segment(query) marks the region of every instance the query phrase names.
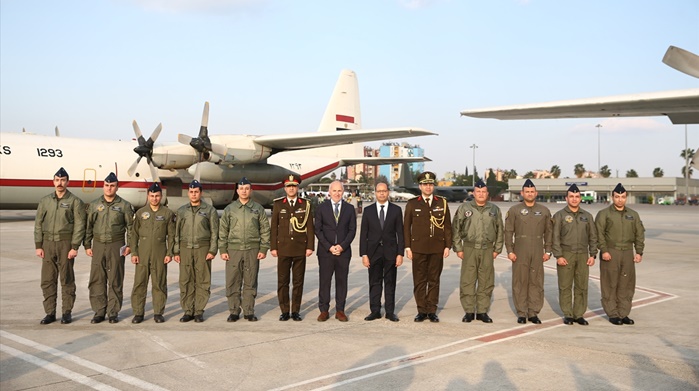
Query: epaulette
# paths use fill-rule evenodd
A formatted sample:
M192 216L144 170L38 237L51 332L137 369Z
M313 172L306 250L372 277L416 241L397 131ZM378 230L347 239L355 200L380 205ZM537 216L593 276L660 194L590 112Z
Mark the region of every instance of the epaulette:
M286 198L286 196L281 196L283 197L279 197L273 200L274 202L281 201L281 200Z

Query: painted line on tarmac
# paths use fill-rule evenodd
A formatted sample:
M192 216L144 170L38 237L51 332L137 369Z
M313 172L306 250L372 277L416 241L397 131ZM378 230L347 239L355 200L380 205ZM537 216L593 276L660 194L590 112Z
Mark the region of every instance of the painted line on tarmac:
M40 358L13 348L3 344L0 344L0 351L4 352L12 356L49 371L66 378L74 382L87 386L96 390L105 391L118 391L118 389L95 380L91 378Z
M499 343L559 327L565 326L557 316L556 318L543 321L541 325L530 324L476 336L460 340L418 352L389 359L321 376L270 390L271 391L281 391L319 382L351 373L393 363L399 364L393 367L369 373L339 382L328 384L312 390L317 391L325 390L367 379L405 368L449 357L493 344ZM637 286L636 290L650 294L652 296L638 299L632 302L632 308L639 308L678 298L676 295L652 289ZM477 345L430 357L422 358L427 354L473 341L482 342ZM606 315L601 307L586 312L585 317L589 319L601 318ZM595 276L590 276L591 279L600 280Z
M167 391L167 389L120 372L74 355L39 343L2 330L0 330L0 337L6 338L21 344L52 355L59 358L67 360L92 370L120 381L145 390L162 391Z
M189 362L202 369L206 369L206 364L199 360L194 357L181 353L177 351L168 343L164 341L159 337L142 330L139 330L140 333L144 334L152 341L164 349L181 358Z

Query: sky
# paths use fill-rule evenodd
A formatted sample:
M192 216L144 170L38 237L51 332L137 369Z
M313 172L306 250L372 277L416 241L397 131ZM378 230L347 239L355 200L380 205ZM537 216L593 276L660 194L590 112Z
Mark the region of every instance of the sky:
M435 131L439 136L394 140L420 144L432 160L425 167L441 176L448 171L472 170L474 143L476 167L481 174L487 168L515 169L519 174L560 165L563 177L572 177L577 162L594 171L598 169L598 123L601 162L622 178L629 168L649 177L655 167L663 168L666 176L680 176L683 160L678 156L685 147L685 125L673 125L666 117L504 121L460 117L460 111L475 108L699 87L699 80L667 67L660 61L670 44L699 54L699 1L603 0L571 1L543 0L356 0L352 1L224 0L1 0L0 5L0 129L4 132L30 132L50 135L58 125L62 136L130 140L134 118L147 135L162 121L164 129L158 141L176 141L178 133L197 135L204 101L210 101L209 134L277 134L316 131L341 69L355 70L359 82L363 128L411 126ZM699 148L699 125L687 126L689 148Z

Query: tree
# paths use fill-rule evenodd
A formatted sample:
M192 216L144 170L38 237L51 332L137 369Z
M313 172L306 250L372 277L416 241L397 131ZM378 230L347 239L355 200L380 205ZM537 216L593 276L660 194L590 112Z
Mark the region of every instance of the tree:
M653 177L660 178L658 177L663 177L664 173L664 172L661 167L656 167L653 171Z
M577 178L581 178L586 171L583 164L581 163L579 163L575 165L574 169L574 173Z
M695 154L695 150L690 148L681 151L680 157L682 157L685 162L685 165L682 166L682 176L685 177L686 165L686 162L692 160ZM688 173L688 177L691 177L693 173L693 169L690 165Z
M516 170L512 169L504 172L503 179L504 182L507 183L509 179L513 179L517 178L518 174L517 174Z
M638 176L637 172L633 169L631 169L626 172L626 177L629 178L637 178Z
M528 179L533 179L535 178L535 174L531 171L528 171L528 172L524 174L523 178Z
M690 167L689 168L688 174L689 173L688 177L691 177L693 173L693 169L694 168ZM685 177L685 173L686 167L682 167L681 173L683 178Z
M491 169L489 174L486 180L486 185L489 189L494 187L496 184L496 176L493 170Z
M375 183L380 183L382 182L390 185L390 183L388 179L385 175L380 175L378 176L377 177Z
M609 178L611 175L611 171L608 166L609 165L605 165L600 168L600 175L604 178Z
M550 170L551 175L552 173L553 178L559 178L561 171L560 167L557 165L553 165Z

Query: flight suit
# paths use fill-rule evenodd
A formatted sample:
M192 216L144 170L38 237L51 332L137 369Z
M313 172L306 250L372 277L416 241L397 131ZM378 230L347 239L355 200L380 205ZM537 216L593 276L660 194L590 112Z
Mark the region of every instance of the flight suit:
M444 249L452 247L452 232L451 217L447 201L442 197L432 195L432 206L428 205L421 195L408 201L405 208L404 217L404 233L405 247L409 247L413 254L412 267L414 286L414 296L418 308L418 312L428 314L436 312L439 296L440 278L444 261L443 257Z
M634 249L637 254L642 255L644 250L645 230L642 222L637 212L626 207L620 212L613 206L600 210L597 215L596 220L600 253L609 252L611 256L611 261L600 260L600 270L602 301L602 305L605 312L610 318L623 318L629 315L631 308L631 304L635 291L636 276L635 272Z
M134 209L129 202L117 195L112 202L107 202L103 195L89 204L87 214L87 226L84 245L86 249L93 249L89 285L91 307L97 316L116 317L121 309L123 301L123 288L125 256L121 253L122 246L130 247L130 239L133 222Z
M505 245L508 253L515 253L517 257L512 269L512 292L514 304L518 317L532 317L537 316L543 306L544 300L544 281L543 254L551 252L552 242L552 219L549 209L537 202L530 208L523 202L512 206L506 214L505 223Z
M477 205L476 201L472 200L459 206L452 223L453 233L453 248L455 252L463 252L460 281L460 298L463 309L467 313L487 313L490 309L492 294L494 287L494 262L493 253L501 253L503 245L504 237L502 214L500 210L495 204L488 202L483 206Z
M242 288L242 309L245 316L254 316L254 306L257 293L259 266L258 252L266 254L270 247L270 224L264 208L257 202L250 200L244 205L237 199L226 207L221 218L218 239L220 252L229 254L229 259L226 263L226 293L228 300L229 310L232 315L239 315L241 308L241 286Z
M587 310L589 268L587 261L589 257L595 257L597 252L597 230L592 215L580 207L577 212L572 212L567 206L553 215L552 251L555 258L565 257L568 265L557 265L559 296L559 304L565 317L576 319L581 318Z
M276 250L278 257L277 265L278 273L278 297L281 313L299 312L302 298L306 265L306 250L313 250L315 246L314 220L312 203L306 199L297 196L295 207L291 206L287 197L283 197L274 200L271 222L271 237L270 244L271 250ZM293 273L293 286L290 309L289 289L292 275Z
M134 283L131 298L132 307L135 316L143 316L146 299L149 276L152 280L152 294L153 312L157 315L163 315L167 299L167 266L164 262L165 256L172 256L176 227L176 214L166 207L162 205L154 212L149 204L136 211L133 227L132 249L131 254L139 257L139 263L135 265Z
M83 241L85 233L85 208L83 202L66 189L65 195L59 199L55 192L42 198L38 204L35 222L34 237L36 249L44 249L41 271L41 286L44 298L43 304L46 315L55 315L57 303L58 283L60 278L62 298L62 314L70 314L74 305L76 294L75 276L73 267L75 262L67 256L71 249L77 250Z
M202 315L210 297L211 275L211 261L206 259L207 254L217 255L219 219L217 210L212 206L202 201L200 205L194 206L187 204L180 207L177 212L176 223L175 242L173 250L173 255L180 255L180 275L179 280L181 297L180 302L185 315L193 316Z

